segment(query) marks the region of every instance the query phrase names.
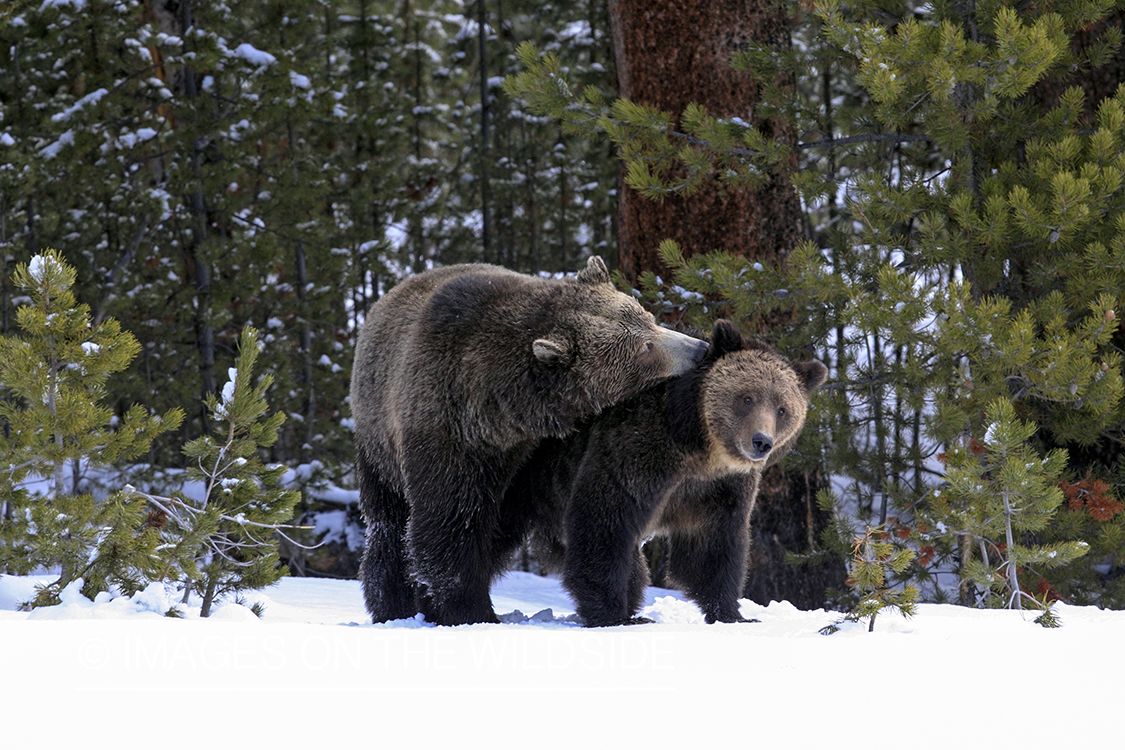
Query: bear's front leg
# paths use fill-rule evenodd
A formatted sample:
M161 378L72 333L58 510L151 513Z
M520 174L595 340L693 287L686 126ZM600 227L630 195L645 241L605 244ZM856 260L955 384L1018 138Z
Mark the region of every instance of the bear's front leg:
M419 585L419 609L428 621L442 626L499 621L493 609L489 591L494 566L492 540L497 536L499 499L494 490L496 472L465 456L443 464L418 455L409 461L408 486L411 514L407 537L407 544L413 580Z
M701 609L707 622L744 622L737 603L745 584L749 546L749 518L753 497L747 497L741 481L718 482L698 500L703 518L691 529L674 529L670 539L671 551L669 568L671 577Z
M700 607L707 623L745 621L740 614L738 602L745 582L747 545L716 543L735 541L728 537L720 540L696 534L673 533L671 537L670 574L675 583Z

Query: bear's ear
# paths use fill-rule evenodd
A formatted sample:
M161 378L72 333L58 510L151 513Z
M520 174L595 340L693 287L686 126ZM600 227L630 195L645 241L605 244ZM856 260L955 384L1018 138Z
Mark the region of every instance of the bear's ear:
M793 363L793 367L806 393L809 394L825 382L827 378L828 371L825 365L819 361L815 360Z
M591 256L588 260L586 268L577 273L578 280L584 283L593 284L610 283L610 274L603 260L598 256Z
M720 356L726 353L740 350L742 346L742 334L736 325L726 319L717 319L714 325L711 338L711 347L713 356Z
M532 348L535 358L541 362L550 365L554 365L565 361L569 353L569 346L564 342L557 341L552 339L542 338L534 340Z

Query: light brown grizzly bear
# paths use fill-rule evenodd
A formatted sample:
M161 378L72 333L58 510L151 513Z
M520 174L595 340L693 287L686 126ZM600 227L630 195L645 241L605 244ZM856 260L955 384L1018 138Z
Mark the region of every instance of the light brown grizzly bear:
M573 436L542 442L511 485L504 507L511 529L532 529L541 558L547 565L561 568L564 583L585 626L603 626L635 622L650 575L640 547L653 534L668 534L671 543L670 572L673 579L701 609L708 622L740 622L738 602L746 577L750 519L762 471L788 453L804 424L809 394L826 380L826 367L818 361L793 363L766 348L744 343L738 328L726 321L716 322L710 349L704 361L691 372L658 385L591 418Z
M614 289L603 261L595 256L577 276L561 279L537 278L490 265L460 265L431 270L403 282L373 305L359 334L351 387L361 507L368 530L361 572L367 608L375 622L410 617L421 611L429 622L448 625L497 621L489 595L491 579L501 571L495 546L504 536L500 505L512 477L541 439L568 434L581 421L659 381L688 371L705 355L707 343L659 327L634 299Z

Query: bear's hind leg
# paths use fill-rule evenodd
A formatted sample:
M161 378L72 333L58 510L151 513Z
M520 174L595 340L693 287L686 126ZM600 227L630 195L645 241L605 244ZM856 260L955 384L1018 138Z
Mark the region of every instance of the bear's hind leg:
M385 484L361 448L357 462L357 470L361 506L366 527L366 539L360 570L366 607L375 623L413 617L417 612L417 588L410 577L404 542L409 516L409 507L405 498Z
M493 536L492 524L484 524L458 515L448 521L427 518L415 512L409 535L413 573L419 588L419 608L428 622L440 625L452 625L499 622L491 604L490 591L494 561L486 540Z
M530 537L533 527L543 529L546 525L541 518L546 500L536 496L541 491L532 480L539 479L538 474L527 477L518 473L508 488L500 505L497 532L491 543L492 564L491 573L491 580L499 579L511 566L515 554Z
M575 488L567 513L566 526L567 545L563 573L563 584L573 598L578 615L586 627L595 627L630 624L643 599L649 573L638 548L640 534L648 515L642 505L603 488L599 491L580 485Z

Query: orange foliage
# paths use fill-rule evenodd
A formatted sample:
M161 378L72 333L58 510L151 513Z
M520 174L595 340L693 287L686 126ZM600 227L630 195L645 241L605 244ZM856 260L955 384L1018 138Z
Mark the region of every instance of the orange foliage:
M1058 485L1063 492L1069 509L1075 511L1085 510L1093 519L1100 521L1108 521L1125 509L1125 505L1109 494L1109 486L1105 481L1091 479L1089 473L1084 479L1074 483L1063 480Z
M1037 584L1036 591L1042 601L1053 602L1062 600L1062 596L1048 580L1040 576Z
M936 548L932 545L923 545L920 549L917 557L917 561L920 566L925 567L929 565L936 557Z

